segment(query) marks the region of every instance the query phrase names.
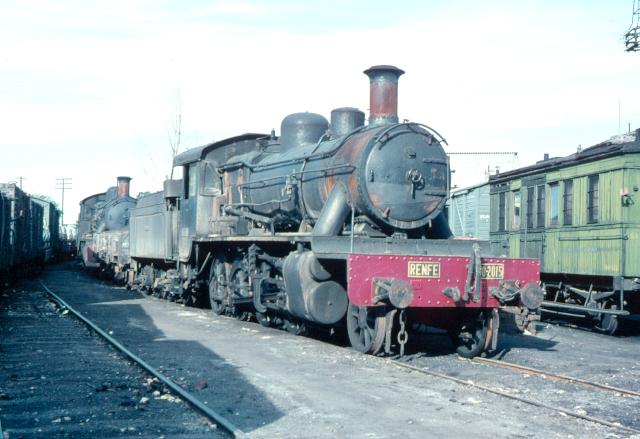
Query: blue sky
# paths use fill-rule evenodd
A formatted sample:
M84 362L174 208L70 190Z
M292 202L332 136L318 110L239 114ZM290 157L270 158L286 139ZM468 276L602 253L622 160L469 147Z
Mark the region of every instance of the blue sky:
M332 107L353 106L368 110L368 84L361 71L374 64L395 64L407 71L400 81L399 116L433 126L449 140L451 151L519 151L518 159L492 156L482 160L453 157L454 183L463 186L483 181L485 168L523 166L541 158L544 152L562 156L618 134L618 101L622 127L640 128L640 53L624 53L622 36L631 23L632 1L415 1L411 2L187 1L4 1L0 5L0 150L0 182L25 176L24 189L61 198L54 190L55 177L73 177L73 190L64 197L67 222L76 217L78 200L115 184L116 175L132 175L132 192L158 190L170 169L169 129L178 109L182 116L182 149L241 133L278 131L282 117L297 111L313 111L328 116Z

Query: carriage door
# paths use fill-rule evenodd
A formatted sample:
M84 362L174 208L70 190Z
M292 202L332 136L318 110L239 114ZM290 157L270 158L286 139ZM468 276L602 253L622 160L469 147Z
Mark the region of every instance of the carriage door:
M181 260L187 260L190 254L191 246L192 241L196 234L197 193L198 177L198 162L193 162L184 166L183 175L183 196L180 207L179 255Z
M545 175L539 176L526 177L523 180L523 193L525 206L524 229L521 238L520 256L527 258L536 258L543 262L544 254L544 242L546 222L546 204Z

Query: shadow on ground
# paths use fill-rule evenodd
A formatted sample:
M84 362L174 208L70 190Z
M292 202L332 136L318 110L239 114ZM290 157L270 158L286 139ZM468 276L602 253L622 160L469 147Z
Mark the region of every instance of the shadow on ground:
M46 271L42 277L44 283L73 307L91 320L141 358L173 380L244 431L251 431L281 418L284 414L270 401L269 396L248 381L238 368L209 348L194 340L172 339L155 325L153 320L139 304L132 302L144 298L143 294L99 282L79 270L67 271ZM42 289L39 282L31 281L28 286L35 289Z

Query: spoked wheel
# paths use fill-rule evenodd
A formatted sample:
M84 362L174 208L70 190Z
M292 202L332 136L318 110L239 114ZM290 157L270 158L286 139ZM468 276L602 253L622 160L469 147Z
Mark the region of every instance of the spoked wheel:
M385 315L379 307L370 308L358 306L349 303L347 314L347 329L350 342L353 348L360 352L370 354L378 354L384 343L386 326Z
M617 316L613 314L602 314L599 323L596 327L597 331L609 335L613 335L617 331L619 323ZM609 306L605 306L605 308L614 310L618 309L616 305Z
M232 265L229 286L229 292L232 298L247 298L252 296L251 286L249 282L249 275L243 267L241 259L237 259ZM247 310L246 305L242 305L240 306L236 305L232 307L230 314L238 320L247 321L251 319L251 312Z
M247 310L237 306L233 306L229 311L230 315L238 320L243 321L250 321L251 319L251 312L247 311Z
M482 312L476 316L465 321L451 335L453 343L456 347L456 351L461 357L468 358L472 358L480 354L484 349L486 345L490 315L486 313Z
M225 301L227 280L227 276L225 264L223 258L216 258L212 263L209 282L209 299L212 311L216 314L221 315L225 312L226 308Z
M149 295L153 293L153 289L152 288L154 280L155 274L153 268L148 265L143 267L139 275L140 284L139 289L143 291L144 293Z

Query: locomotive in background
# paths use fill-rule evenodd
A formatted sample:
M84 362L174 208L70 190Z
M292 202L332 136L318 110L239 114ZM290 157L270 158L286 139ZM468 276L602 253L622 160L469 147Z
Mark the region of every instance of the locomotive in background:
M208 301L214 313L246 318L252 315L263 325L278 325L298 334L308 325L326 328L346 326L352 347L364 353L390 352L396 327L401 353L407 340L407 323L421 323L448 329L460 355L472 357L497 343L498 308L505 304L516 304L525 316L538 307L542 297L537 259L492 257L487 243L452 239L444 210L450 187L449 162L442 145L447 143L435 130L417 123L399 123L397 113L398 78L405 72L393 66L375 66L365 71L370 81L370 117L366 125L364 113L354 108L341 108L331 111L331 125L321 114L294 113L282 120L281 135L245 134L186 151L175 158L174 166L182 169L182 180L167 180L162 191L140 197L137 202L119 191L95 195L82 201L81 220L94 218L90 226L78 224L84 240L79 242L86 265L96 263L126 276L127 285L190 303ZM101 227L96 214L102 209L104 219L118 206L127 227ZM108 243L118 233L118 246Z
M78 219L76 245L84 267L94 270L98 270L104 275L109 274L113 275L118 279L123 279L123 268L129 266L129 233L128 229L130 210L136 207L136 199L130 196L130 177L118 177L116 186L110 188L104 193L95 194L86 198L80 202L80 210Z

